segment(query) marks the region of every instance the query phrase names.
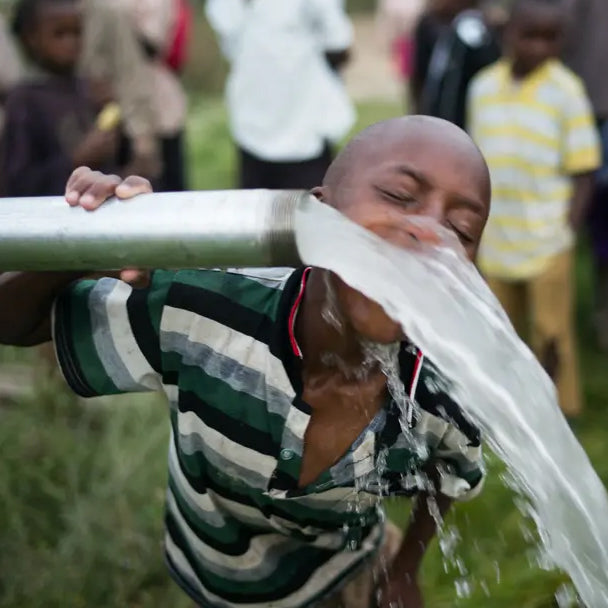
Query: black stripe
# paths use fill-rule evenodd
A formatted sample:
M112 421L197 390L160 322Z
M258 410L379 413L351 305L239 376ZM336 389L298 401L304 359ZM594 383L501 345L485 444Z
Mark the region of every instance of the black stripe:
M86 380L70 338L72 331L71 322L72 320L70 290L56 300L55 307L55 345L59 364L66 381L71 389L79 396L87 398L97 396L96 391L90 386Z
M261 342L268 344L274 328L274 321L268 316L241 305L229 297L201 287L196 287L176 282L171 286L167 299L167 305L194 313L210 319L244 334L254 338Z
M190 412L194 414L207 425L234 442L268 456L276 456L280 446L276 445L270 433L259 430L231 417L215 406L204 401L197 395L190 391L181 391L179 399L179 411L183 413Z
M180 503L179 492L174 491L174 485L170 480L169 485L174 498L175 504L179 512L187 524L191 532L203 542L218 551L227 555L236 556L244 554L249 548L251 539L255 536L262 534L267 534L271 532L268 528L258 527L248 524L245 526L241 524L235 519L222 512L223 517L228 520L230 527L236 531L237 539L231 542L221 540L214 536L207 533L202 527L197 525L184 510Z
M303 586L317 569L321 568L335 554L331 551L304 546L297 551L297 566L290 571L291 576L285 577L284 561L272 578L254 582L233 582L232 589L218 588L211 584L206 572L189 549L187 542L170 513L167 513L165 518L167 531L175 544L182 552L197 577L207 590L227 601L237 603L252 603L277 601L292 593ZM274 584L272 590L256 593L251 592L252 586L270 582ZM279 578L278 573L284 575Z
M199 475L194 476L188 472L181 460L181 455L178 448L177 452L181 470L184 477L195 491L202 494L210 490L228 500L256 509L267 518L274 516L280 517L303 527L311 526L325 531L334 531L341 526L344 520L344 514L336 513L336 521L319 521L311 517L295 517L287 504L284 508L280 505L285 501L264 500L256 501L249 492L236 490L234 486L228 488L222 480L217 478L214 468L210 465L203 466ZM324 517L332 511L328 509L323 511ZM261 495L261 491L253 490L254 494ZM311 507L309 511L315 511Z
M129 297L127 301L127 311L130 325L134 336L140 350L147 361L157 374L162 374L161 356L158 332L158 329L153 326L149 313L148 305L149 289L134 289Z

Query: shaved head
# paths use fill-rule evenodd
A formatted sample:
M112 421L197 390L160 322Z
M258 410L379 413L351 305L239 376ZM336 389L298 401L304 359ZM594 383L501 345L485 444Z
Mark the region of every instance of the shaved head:
M388 154L397 157L402 149L414 152L422 147L434 149L437 160L437 170L440 171L441 164L454 163L460 165L465 164L478 182L483 197L489 206L490 192L490 177L486 163L480 151L467 134L460 128L445 120L426 116L408 116L386 120L370 126L351 139L334 161L326 173L324 186L332 195L327 202L339 208L346 202L339 193L342 188L348 189L348 181L365 167L378 162Z

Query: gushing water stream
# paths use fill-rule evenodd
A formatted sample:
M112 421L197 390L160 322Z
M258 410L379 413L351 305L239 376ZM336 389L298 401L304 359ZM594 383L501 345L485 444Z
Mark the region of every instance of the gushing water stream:
M441 231L441 244L408 251L395 247L351 222L334 210L320 203L313 203L298 214L296 236L300 254L305 263L335 272L348 284L380 303L391 317L400 322L409 337L441 370L451 381L450 394L482 430L487 443L506 464L519 490L529 498L531 515L537 526L548 557L553 564L568 573L587 607L604 608L608 605L608 495L557 405L555 390L549 378L526 346L519 340L506 316L473 265L465 259L454 236L447 231Z

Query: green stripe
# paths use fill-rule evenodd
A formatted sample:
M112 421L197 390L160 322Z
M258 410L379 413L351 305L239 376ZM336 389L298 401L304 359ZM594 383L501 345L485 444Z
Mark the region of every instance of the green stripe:
M295 577L300 578L303 564L315 564L315 569L332 555L329 551L308 546L304 546L281 556L276 567L268 578L255 581L236 581L231 578L224 578L204 569L199 563L195 553L191 551L188 542L176 523L176 530L173 539L176 544L184 553L193 567L198 578L208 590L220 596L237 593L243 598L276 592L279 586L282 593L278 594L277 599L294 592L297 588L293 583L289 584L290 579Z
M236 302L240 305L267 316L274 321L276 317L280 292L275 289L265 286L254 280L250 279L246 276L234 273L215 271L185 270L176 274L175 279L176 286L182 284L211 291L224 296Z
M160 333L160 328L162 315L166 300L167 293L171 286L177 273L173 271L155 270L152 275L150 286L148 292L147 303L148 313L152 324L158 337Z
M72 314L70 322L68 339L72 341L72 346L85 379L93 391L99 395L111 395L123 393L115 385L111 379L106 373L94 343L89 304L89 297L97 281L88 280L76 283L70 291L69 295Z
M272 414L268 412L267 403L246 392L235 391L226 381L209 375L199 367L188 367L184 365L180 371L180 391L187 391L195 395L201 401L201 408L213 408L234 419L241 433L247 433L246 425L267 434L271 439L270 428L275 418L280 425L284 424L284 417L278 414Z
M183 516L193 531L204 536L216 539L219 543L224 544L236 543L240 538L245 537L250 538L258 534L262 529L265 534L267 530L260 528L257 529L250 525L245 526L241 524L235 519L221 512L216 509L216 513L220 513L228 525L217 527L207 524L190 506L188 502L184 497L176 483L170 477L169 482L169 486Z

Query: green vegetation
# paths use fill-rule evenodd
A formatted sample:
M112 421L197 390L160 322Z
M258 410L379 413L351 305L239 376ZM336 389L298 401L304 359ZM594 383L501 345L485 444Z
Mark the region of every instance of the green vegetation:
M4 403L0 408L0 608L76 608L81 607L129 608L191 608L191 604L170 581L163 564L161 547L168 423L163 400L146 394L85 403L73 398L58 382L46 379L35 353L6 348L0 350L0 360L7 362L31 362L39 379L34 397ZM457 508L446 524L458 526L462 539L454 550L468 571L473 590L470 598L458 600L455 588L457 569L451 566L446 573L439 548L435 544L426 561L423 575L428 607L501 608L537 608L554 606L554 592L564 579L559 573L545 572L534 564L534 546L523 531L532 529L514 505L513 496L500 482L500 466L490 459L489 480L481 498ZM589 327L590 283L587 258L581 252L579 273L580 307L579 320L588 411L576 430L599 473L608 480L608 466L605 457L608 387L607 361L592 348L593 336ZM212 101L199 105L192 114L190 136L192 185L198 188L223 188L233 184L233 153L221 104ZM395 106L377 104L361 106L359 127L398 112ZM401 523L406 519L408 504L397 501L388 505L392 516Z

